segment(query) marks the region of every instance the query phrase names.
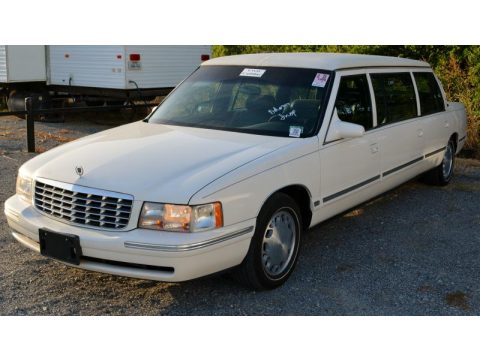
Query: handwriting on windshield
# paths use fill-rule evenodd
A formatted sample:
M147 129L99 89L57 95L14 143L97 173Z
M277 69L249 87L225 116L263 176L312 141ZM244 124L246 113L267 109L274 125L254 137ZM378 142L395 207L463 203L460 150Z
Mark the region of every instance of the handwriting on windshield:
M274 106L272 109L267 110L270 115L274 115L278 113L282 112L288 107L290 103L289 102L279 106L278 108Z
M297 116L295 110L291 110L289 113L285 114L278 114L279 118L281 119L279 120L285 120L291 117L295 117Z

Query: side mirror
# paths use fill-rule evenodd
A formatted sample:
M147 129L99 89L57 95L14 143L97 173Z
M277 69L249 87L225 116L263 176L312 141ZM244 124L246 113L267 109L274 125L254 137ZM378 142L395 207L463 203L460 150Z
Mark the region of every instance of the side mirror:
M336 108L335 108L332 120L326 139L327 142L333 141L345 138L354 138L363 136L365 132L365 128L363 126L356 124L343 121L339 119L338 113Z

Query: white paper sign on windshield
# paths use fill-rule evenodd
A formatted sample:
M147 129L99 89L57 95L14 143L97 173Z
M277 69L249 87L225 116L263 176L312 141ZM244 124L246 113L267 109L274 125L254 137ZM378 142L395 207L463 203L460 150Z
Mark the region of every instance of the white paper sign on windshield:
M319 87L325 87L329 77L329 74L319 73L317 73L312 83L312 86Z
M299 138L301 135L303 131L303 127L301 126L290 126L289 129L289 135L290 137L294 137Z
M239 76L252 77L261 78L263 75L266 71L265 69L259 69L245 68L240 74Z

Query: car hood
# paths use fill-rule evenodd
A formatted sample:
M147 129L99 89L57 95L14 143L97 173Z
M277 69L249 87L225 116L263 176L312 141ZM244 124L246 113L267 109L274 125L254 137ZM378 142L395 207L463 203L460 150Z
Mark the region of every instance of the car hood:
M255 135L243 133L135 122L86 137L56 148L36 157L25 164L25 170L33 176L74 184L134 195L135 200L153 201L186 204L194 193L213 181L241 166L291 143L296 139ZM76 175L76 167L83 167L83 176Z

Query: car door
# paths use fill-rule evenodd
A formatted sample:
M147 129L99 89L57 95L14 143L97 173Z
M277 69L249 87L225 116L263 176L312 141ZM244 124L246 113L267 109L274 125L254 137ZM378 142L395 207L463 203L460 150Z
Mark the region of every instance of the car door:
M416 71L413 73L419 98L420 108L420 112L422 127L424 131L425 145L424 155L427 159L439 153L444 149L451 134L450 123L451 122L445 110L445 104L443 96L437 80L432 71Z
M341 202L353 193L357 193L362 189L370 186L380 179L380 160L377 134L373 131L375 115L373 109L371 87L366 73L354 71L337 72L336 84L338 89L335 95L335 106L329 119L330 125L336 109L339 120L362 125L365 129L365 134L361 137L346 139L341 139L329 142L325 141L320 152L321 172L321 200L324 205L337 203L336 212L354 205L347 200ZM324 139L328 138L329 128Z
M370 73L375 99L377 119L377 133L379 146L382 150L381 163L382 179L386 180L399 175L402 180L420 171L423 158L424 144L424 131L418 117L418 103L411 73L407 71L397 71Z

